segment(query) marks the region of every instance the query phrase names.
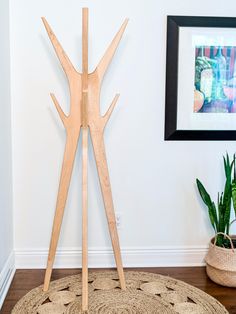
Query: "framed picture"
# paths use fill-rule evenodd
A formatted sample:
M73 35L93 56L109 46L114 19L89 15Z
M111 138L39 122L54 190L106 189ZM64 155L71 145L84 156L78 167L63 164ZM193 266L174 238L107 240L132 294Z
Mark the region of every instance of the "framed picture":
M167 16L167 42L166 87L165 126L165 140L236 140L236 18L222 17L211 17Z

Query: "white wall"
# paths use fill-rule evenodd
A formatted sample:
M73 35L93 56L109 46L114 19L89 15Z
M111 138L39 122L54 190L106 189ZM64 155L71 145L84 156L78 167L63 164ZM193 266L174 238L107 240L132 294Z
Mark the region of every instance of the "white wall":
M0 123L1 127L0 138L0 167L1 171L0 182L0 271L2 270L6 261L13 249L12 206L12 181L11 162L12 158L11 153L11 115L10 92L10 60L9 51L10 53L9 44L9 14L8 1L6 0L0 2L0 40L1 44L0 55L0 92L1 106Z
M13 128L13 148L15 231L15 244L18 266L39 266L37 259L45 265L46 252L49 242L65 139L65 132L48 94L53 90L67 112L69 95L66 79L39 17L46 17L75 65L81 68L81 8L87 5L90 9L90 30L89 34L90 54L90 70L94 68L125 17L130 17L130 22L104 82L101 97L102 111L104 112L115 93L120 92L121 96L117 107L105 132L106 147L114 199L115 209L122 214L122 227L119 232L121 245L130 254L136 254L138 264L143 253L143 264L148 265L148 258L156 253L153 264L161 264L159 253L167 256L162 263L178 264L176 257L180 254L191 254L191 263L200 262L212 231L209 224L207 215L195 188L195 177L201 178L208 188L211 194L216 197L217 191L222 189L223 178L222 155L227 151L231 154L236 150L235 142L164 142L165 49L166 45L166 15L200 15L231 16L236 5L234 0L227 1L227 7L221 0L214 5L209 1L193 1L185 0L178 2L171 0L160 1L152 0L147 1L123 0L117 1L99 0L95 1L57 0L45 1L11 0L11 40ZM79 150L63 223L59 246L63 254L76 254L81 245L81 150ZM108 233L93 155L90 146L89 163L89 247L98 253L110 246Z
M12 270L14 266L13 247L13 225L12 202L12 165L11 142L11 114L10 91L10 58L9 35L9 8L7 0L0 0L0 41L1 45L0 52L0 101L1 105L0 124L1 129L0 134L0 212L0 309L10 283L13 272Z

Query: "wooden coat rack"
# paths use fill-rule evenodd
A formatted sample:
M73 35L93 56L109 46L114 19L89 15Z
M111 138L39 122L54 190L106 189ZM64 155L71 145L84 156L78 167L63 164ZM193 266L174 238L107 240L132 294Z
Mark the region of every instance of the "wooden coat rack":
M48 258L43 290L47 291L49 287L53 265L65 207L67 198L80 131L82 131L82 311L88 310L88 258L87 225L88 220L87 211L88 190L87 171L88 147L88 132L90 131L95 158L98 172L109 229L112 244L121 288L125 290L126 286L122 262L114 209L110 182L105 150L103 135L105 127L119 98L118 93L114 98L104 117L100 115L100 89L104 75L111 61L127 25L128 21L127 18L116 35L93 73L88 73L88 8L83 8L82 13L83 18L82 25L82 73L78 72L73 65L63 49L45 18L42 18L46 30L66 75L69 83L70 93L70 113L66 116L54 94L50 94L64 126L66 130L66 142L58 193Z

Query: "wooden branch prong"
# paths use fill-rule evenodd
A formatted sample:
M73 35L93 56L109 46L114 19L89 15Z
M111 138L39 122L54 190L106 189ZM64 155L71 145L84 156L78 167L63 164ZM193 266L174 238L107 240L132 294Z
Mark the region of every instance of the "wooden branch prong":
M62 47L56 36L45 18L46 17L42 17L42 20L43 22L49 37L57 55L64 70L69 80L69 76L73 73L78 73L74 67L66 53Z
M106 71L109 65L118 46L126 27L128 22L128 18L127 20L126 18L121 27L115 36L110 45L107 49L104 55L100 61L95 71L97 74L101 82Z
M56 108L59 115L65 127L66 125L66 121L68 117L69 116L66 116L64 112L59 104L59 103L54 94L52 93L50 93L50 95Z
M116 94L112 102L107 111L102 118L103 118L104 122L104 127L105 127L112 113L119 98L120 94Z

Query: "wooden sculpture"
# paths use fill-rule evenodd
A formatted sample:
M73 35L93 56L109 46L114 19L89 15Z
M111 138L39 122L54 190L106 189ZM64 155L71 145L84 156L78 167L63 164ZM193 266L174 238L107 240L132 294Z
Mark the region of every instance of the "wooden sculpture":
M113 203L104 143L103 134L106 125L110 117L118 99L119 95L117 94L112 102L105 115L101 117L99 102L101 85L105 73L110 63L120 41L126 27L128 20L126 19L102 58L97 67L92 73L88 73L88 9L83 7L82 40L82 74L75 69L52 30L44 17L42 19L50 39L63 68L69 82L70 94L70 113L66 116L54 94L50 94L66 131L66 142L58 193L47 265L44 282L44 291L48 291L60 231L74 162L80 131L82 131L82 311L88 310L88 270L87 215L87 184L88 132L90 131L103 198L109 229L112 244L119 277L121 289L126 289L125 279L123 269Z

